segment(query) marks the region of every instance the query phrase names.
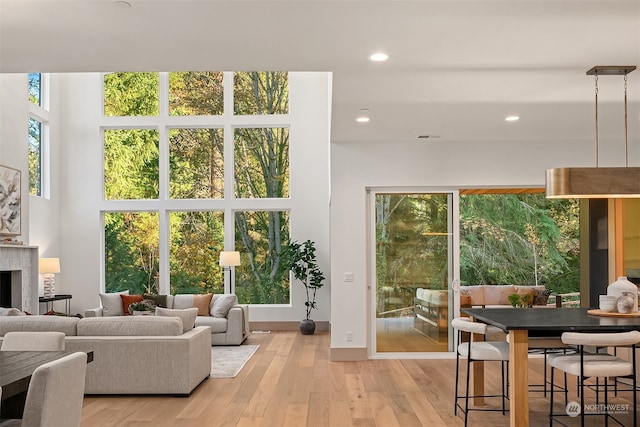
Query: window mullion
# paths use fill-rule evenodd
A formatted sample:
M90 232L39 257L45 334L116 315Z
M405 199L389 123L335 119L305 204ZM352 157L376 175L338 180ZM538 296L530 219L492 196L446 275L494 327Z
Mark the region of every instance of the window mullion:
M233 250L235 238L234 227L234 217L232 207L234 196L233 192L234 184L234 129L232 125L233 119L233 105L234 101L233 94L233 86L234 72L225 72L223 81L224 87L224 153L223 152L224 159L223 163L224 167L224 193L223 202L225 207L224 212L224 222L225 250Z
M167 124L169 113L169 77L167 72L160 72L159 77L159 170L159 202L160 206L158 214L159 216L159 277L158 290L160 294L170 294L170 226L169 213L166 208L169 197L169 158L170 154L169 139L169 129Z

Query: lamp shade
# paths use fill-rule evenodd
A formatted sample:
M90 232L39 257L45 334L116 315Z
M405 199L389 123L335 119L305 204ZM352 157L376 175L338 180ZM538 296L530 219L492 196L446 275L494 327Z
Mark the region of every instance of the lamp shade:
M582 168L564 168L548 169L546 175L546 198L640 198L640 167L584 167Z
M60 263L59 258L39 258L39 272L43 274L49 274L60 273Z
M220 254L220 259L219 264L224 267L235 266L240 266L240 252L236 251L221 251Z

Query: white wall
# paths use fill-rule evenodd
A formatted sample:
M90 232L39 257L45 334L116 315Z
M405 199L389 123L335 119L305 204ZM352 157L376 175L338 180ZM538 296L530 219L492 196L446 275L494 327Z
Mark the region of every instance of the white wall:
M29 214L28 177L25 172L28 168L27 153L28 109L27 74L0 74L0 164L5 166L14 168L22 171L22 182L21 197L22 201L21 222L22 235L16 238L29 244L28 212Z
M28 83L27 74L0 74L0 164L22 170L22 209L21 213L22 225L22 236L17 238L26 244L39 247L39 256L44 257L59 257L61 240L59 225L59 169L57 165L59 161L59 105L56 101L58 85L54 76L51 81L53 100L49 106L50 129L49 134L52 151L51 163L56 166L51 170L51 198L29 196L27 135L28 129ZM71 292L64 282L66 265L62 262L60 274L56 275L56 293ZM43 295L42 277L39 277L39 296Z

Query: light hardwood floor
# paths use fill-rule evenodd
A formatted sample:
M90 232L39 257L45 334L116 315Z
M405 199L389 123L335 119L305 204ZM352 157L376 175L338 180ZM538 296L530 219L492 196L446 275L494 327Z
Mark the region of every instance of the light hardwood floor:
M321 333L311 336L303 336L296 332L275 332L266 334L252 334L246 343L259 344L260 348L235 379L208 379L195 390L190 397L144 396L89 396L85 398L81 425L85 427L98 426L187 426L191 427L232 426L377 426L382 427L403 426L463 426L462 417L453 415L455 360L375 360L356 362L328 362L329 346L329 334ZM530 393L531 426L548 426L548 400L539 393ZM469 426L509 426L509 417L492 412L471 412ZM499 369L487 365L487 390L499 390ZM542 383L542 359L532 359L530 377L533 383ZM625 425L631 425L631 416L624 416ZM589 420L587 425L602 425L599 421ZM569 419L569 425L579 425L576 419ZM563 402L556 407L561 412L564 406ZM575 399L575 389L569 397Z

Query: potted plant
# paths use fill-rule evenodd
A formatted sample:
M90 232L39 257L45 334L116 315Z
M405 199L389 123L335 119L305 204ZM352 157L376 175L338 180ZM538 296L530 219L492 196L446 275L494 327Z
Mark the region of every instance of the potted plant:
M324 275L318 266L315 251L315 244L312 240L307 240L302 243L288 241L284 251L285 255L285 259L288 264L289 269L293 274L295 279L299 281L305 286L306 296L305 306L306 308L306 318L300 321L300 330L303 335L310 335L315 333L315 323L310 317L312 309L317 309L316 296L317 290L321 288L325 279Z
M533 300L533 296L530 294L522 295L516 294L518 293L514 293L510 295L509 294L508 299L513 307L520 308L527 308L531 307Z
M135 302L129 305L128 310L133 315L149 315L155 310L155 306L154 306L152 301L148 300L142 300L144 301Z

